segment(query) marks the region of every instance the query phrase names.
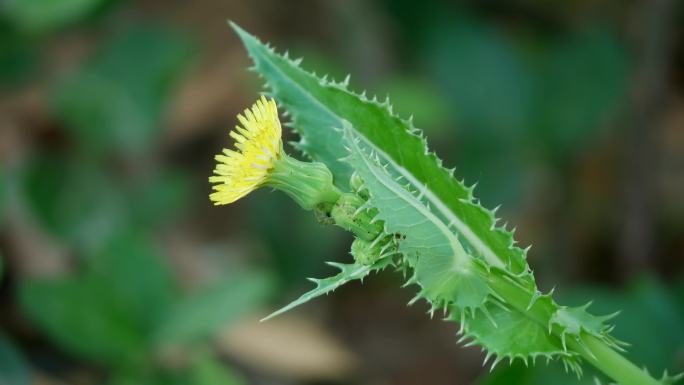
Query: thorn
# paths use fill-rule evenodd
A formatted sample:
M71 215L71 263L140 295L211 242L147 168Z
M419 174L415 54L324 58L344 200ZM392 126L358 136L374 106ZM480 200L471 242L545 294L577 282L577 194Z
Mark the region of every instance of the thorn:
M546 294L545 295L545 296L550 298L553 297L554 294L556 289L556 286L555 286Z
M421 297L420 293L419 293L408 302L408 306L411 306L417 302Z
M564 351L567 352L566 339L566 335L565 331L562 331L560 337L561 337L561 341L562 345Z
M347 266L347 265L341 263L330 261L326 261L328 262L324 262L328 265L339 269L343 271Z
M483 361L483 367L486 366L487 363L493 355L493 354L491 351L487 353Z
M542 295L540 291L536 290L533 294L528 305L526 309L526 311L529 311L534 305L541 296Z
M490 372L492 372L502 359L500 356L497 356L492 365L490 368Z
M469 337L468 335L464 335L457 340L457 344L459 344L459 345L465 342Z
M463 311L461 311L460 318L460 324L459 333L463 333L465 328L466 323L465 320L465 312Z

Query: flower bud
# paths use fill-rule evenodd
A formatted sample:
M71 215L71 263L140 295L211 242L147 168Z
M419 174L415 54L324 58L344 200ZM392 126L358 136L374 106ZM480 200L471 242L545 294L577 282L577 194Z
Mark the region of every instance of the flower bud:
M332 173L323 163L317 162L302 162L283 153L283 156L274 163L274 168L268 175L265 185L285 192L303 208L307 210L317 209L326 213L329 212L342 193L334 186Z
M370 241L376 238L382 232L382 225L378 222L372 222L376 214L376 210L370 209L362 208L365 202L362 198L355 194L349 193L343 193L333 207L330 214L337 225L353 233L359 238Z

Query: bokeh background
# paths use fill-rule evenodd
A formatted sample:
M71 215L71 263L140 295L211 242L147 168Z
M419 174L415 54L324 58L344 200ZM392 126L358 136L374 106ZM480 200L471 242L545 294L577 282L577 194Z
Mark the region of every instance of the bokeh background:
M235 115L255 100L263 88L235 34L225 25L228 18L294 56L304 56L304 68L341 79L350 72L352 89L390 97L400 115L413 114L435 151L469 183L478 182L477 194L489 208L503 203L500 215L516 228L521 245L534 244L529 257L543 290L554 288L563 302L576 306L594 298L593 311L603 314L621 310L614 334L632 344L627 355L655 372L684 370L684 8L677 0L547 2L532 0L464 1L274 0L0 0L0 384L223 385L258 384L455 384L505 385L594 384L591 369L580 381L552 363L528 369L518 364L483 369L481 350L456 346L457 325L429 319L424 303L406 307L414 289L399 289L402 276L389 272L341 289L273 321L258 323L258 319L311 287L304 278L332 273L323 261L348 261L349 234L320 224L283 195L262 190L228 207L212 207L207 197L213 155L231 142L226 134L235 122Z

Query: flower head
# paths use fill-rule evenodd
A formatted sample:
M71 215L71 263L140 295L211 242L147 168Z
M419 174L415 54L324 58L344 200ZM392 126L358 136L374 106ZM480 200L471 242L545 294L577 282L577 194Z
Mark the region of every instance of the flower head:
M214 175L208 179L213 185L214 192L210 194L210 199L216 205L222 205L231 203L241 198L262 185L266 182L270 171L275 167L275 163L282 155L281 126L278 115L277 107L273 99L268 100L263 96L250 109L246 109L243 114L237 116L240 123L229 135L235 140L235 146L237 150L223 149L223 153L215 156L215 160L218 162L214 170Z

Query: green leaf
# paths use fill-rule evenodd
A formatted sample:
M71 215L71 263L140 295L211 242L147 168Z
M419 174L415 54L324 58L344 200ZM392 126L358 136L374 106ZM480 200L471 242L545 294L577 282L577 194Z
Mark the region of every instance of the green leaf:
M419 296L426 298L434 307L441 307L453 303L464 309L480 308L491 294L485 278L479 273L474 260L467 254L456 234L438 217L430 210L425 202L421 200L421 194L414 195L391 176L379 162L379 158L362 147L361 139L354 136L349 124L345 123L345 130L350 149L349 161L364 182L364 187L370 191L369 205L378 209L379 213L376 219L385 222L385 232L389 234L400 234L406 237L399 242L399 250L408 260L409 265L414 269L415 275L410 282L418 283L422 289Z
M21 33L6 23L0 23L0 83L5 87L20 87L30 80L39 68L39 59L38 50L34 41L29 37Z
M362 170L362 177L376 196L370 203L380 210L380 220L385 220L388 232L397 232L408 238L400 244L400 250L407 255L409 261L416 270L414 280L420 282L423 290L420 294L439 307L454 300L467 307L482 306L490 292L482 277L475 273L475 264L469 256L475 256L493 266L505 267L515 274L525 275L529 272L523 250L513 245L512 234L504 229L495 227L494 213L480 206L472 196L472 190L454 178L451 171L442 167L440 159L428 151L425 140L409 121L400 119L392 113L389 102L381 103L347 91L345 84L331 82L316 77L299 68L298 63L276 53L233 23L255 64L255 68L266 80L277 100L283 104L292 117L295 130L302 136L297 146L313 159L324 162L333 172L337 184L346 188L352 169ZM356 146L348 163L342 161L351 151L345 146ZM465 272L457 278L451 275L458 271Z
M54 100L57 115L81 145L81 149L96 154L103 150L112 151L139 152L145 149L158 134L161 127L161 120L171 94L188 65L193 52L192 46L187 37L181 33L153 26L139 26L125 31L106 44L98 54L82 68L60 84L56 90Z
M131 232L117 236L97 255L91 255L84 263L84 268L72 277L56 279L33 279L20 283L19 300L28 317L49 337L64 349L79 356L99 362L118 366L128 362L136 362L149 354L149 337L167 313L173 299L174 289L170 274L161 262L160 257L148 239L131 230Z
M115 368L111 373L110 371L107 381L103 384L110 385L167 385L182 384L176 379L177 375L169 379L165 378L164 374L159 368L147 366L143 366L127 367L121 366Z
M467 140L469 145L474 145L479 141L486 144L480 147L492 149L505 141L515 141L529 120L529 114L533 112L532 103L531 71L525 66L525 59L510 35L464 12L455 19L431 23L429 36L426 42L426 54L422 59L427 63L427 69L435 78L436 84L443 89L451 105L450 111L457 127L460 141Z
M22 180L22 190L31 211L41 225L46 229L80 251L91 252L98 249L118 231L126 226L127 213L119 182L114 176L105 174L104 170L96 164L49 154L34 158L23 171Z
M209 337L220 328L228 325L242 316L261 305L272 291L273 283L270 276L262 272L254 271L230 274L213 286L190 295L174 304L156 331L155 338L156 343L162 345L190 343Z
M186 378L186 384L201 385L242 385L246 383L236 372L226 365L220 362L215 358L208 354L204 354L194 361L192 365L189 369Z
M654 373L663 373L669 366L677 372L684 370L684 366L676 362L677 354L684 346L684 335L678 326L684 323L684 312L678 308L673 291L654 280L642 278L622 288L578 287L558 294L564 301L570 303L579 303L587 298L594 298L592 307L598 312L611 312L618 308L623 310L614 318L617 324L615 335L621 339L634 342L626 355L652 369ZM585 385L610 384L610 381L595 381L596 371L589 370L582 380L568 377L559 364L552 363L548 365L539 365L528 368L521 364L515 364L509 367L500 365L489 375L477 382L478 385L539 385L556 384L569 385L580 384ZM649 338L644 338L645 329L649 329Z
M351 129L390 171L392 175L400 176L422 193L434 212L447 223L454 227L471 252L491 261L498 259L516 273L525 273L528 269L523 250L515 246L510 232L496 226L493 212L483 208L472 198L472 189L455 179L451 171L443 168L439 159L428 151L425 140L411 122L395 116L388 101L382 103L350 92L346 88L347 83L337 83L318 78L302 70L297 62L280 55L237 26L231 24L242 40L255 64L255 69L264 77L274 96L291 115L294 129L302 136L297 146L313 159L325 163L332 171L337 185L346 189L352 170L351 166L339 160L348 154L342 131L333 129L343 127L343 120L349 121Z
M620 343L613 338L609 337L609 333L613 329L605 323L616 316L617 313L606 316L596 316L589 314L586 310L592 304L590 303L577 307L568 307L562 306L558 308L551 318L549 322L550 327L558 326L562 329L561 338L565 350L566 343L565 339L567 334L577 339L585 332L602 339L607 343L616 349L621 350Z
M31 280L22 282L19 288L19 299L26 315L49 337L62 348L72 353L91 360L116 365L137 360L145 354L146 346L144 332L139 330L134 316L112 296L111 291L100 281L99 277L87 276L74 278L55 280Z
M408 282L420 285L421 289L414 301L421 298L428 300L432 307L431 311L442 308L451 310L451 319L461 322L462 340L472 339L471 344L479 344L488 350L486 361L493 357L493 365L506 358L533 361L540 356L548 358L562 358L565 365L573 371L579 371L577 355L567 350L558 338L552 334L548 326L548 312L540 318L533 317L508 306L489 285L492 278L515 279L503 273L489 271L503 266L488 267L484 262L469 255L463 248L457 236L431 211L419 192L406 189L391 177L375 156L364 149L360 139L354 136L347 123L345 127L350 154L348 160L364 182L363 188L367 189L370 196L368 203L379 211L377 219L385 222L385 232L402 234L399 249L415 272ZM555 309L555 305L549 297L541 296L533 301L527 299L526 303L535 304L540 308ZM532 286L528 294L531 299L537 290ZM523 287L530 282L523 280Z
M21 354L17 349L10 341L7 337L0 333L0 384L7 385L30 385L30 378L28 365Z
M92 277L96 280L108 291L110 296L126 311L135 322L136 328L146 334L152 333L157 327L159 323L163 322L176 297L177 292L171 271L164 263L163 257L148 236L142 235L141 231L131 228L123 234L119 234L107 243L101 252L90 257L87 263L87 269L84 274Z
M684 350L684 330L679 326L684 324L684 308L679 307L677 302L683 295L677 295L673 289L654 279L642 277L622 288L594 287L579 287L560 293L560 298L565 302L575 305L584 302L588 297L593 299L592 309L597 313L610 313L620 309L620 313L615 316L615 338L632 343L626 354L627 357L646 366L655 374L663 373L667 369L675 373L684 372L684 361L678 358L678 352ZM649 337L644 339L644 330L649 330Z
M385 258L372 265L366 265L357 263L347 264L328 262L329 265L339 269L341 271L332 277L321 279L310 279L317 287L307 292L291 303L267 316L262 321L268 320L284 313L313 299L330 293L341 286L353 280L362 280L372 272L383 269L391 263L390 258Z
M543 144L554 153L549 156L558 157L572 153L597 136L605 121L615 114L626 93L628 66L628 56L624 47L614 32L593 27L562 38L550 45L541 60L542 64L539 70L542 79L535 106L535 114L530 137Z
M487 347L486 363L492 359L492 369L503 359L508 358L511 362L518 359L527 364L534 364L538 358L548 361L559 356L563 358L562 362L575 372L581 372L579 365L579 356L562 348L559 339L548 332L547 328L505 307L488 304L487 309L488 314L484 316L477 316L464 323L462 342L471 341L466 346L470 343ZM452 315L454 321L458 321L460 316L456 313Z

